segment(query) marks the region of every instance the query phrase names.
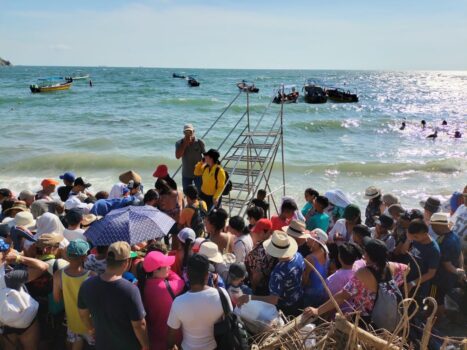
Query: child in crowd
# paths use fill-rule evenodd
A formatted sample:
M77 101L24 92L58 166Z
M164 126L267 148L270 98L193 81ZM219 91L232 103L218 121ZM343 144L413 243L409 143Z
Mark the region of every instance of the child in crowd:
M242 263L234 263L229 266L228 276L226 280L226 289L229 294L231 298L232 303L235 307L237 298L244 294L252 295L252 290L245 284L245 280L248 276L248 274L245 265Z
M329 203L328 199L326 197L317 195L314 199L313 203L314 213L313 215L307 217L306 226L307 230L313 230L317 228L321 229L325 232L327 232L329 225L330 220L329 216L323 211L328 207Z
M263 217L266 218L267 218L269 209L269 203L265 201L267 194L266 190L262 189L261 189L259 190L258 190L256 198L251 200L251 203L256 206L262 208L264 212Z

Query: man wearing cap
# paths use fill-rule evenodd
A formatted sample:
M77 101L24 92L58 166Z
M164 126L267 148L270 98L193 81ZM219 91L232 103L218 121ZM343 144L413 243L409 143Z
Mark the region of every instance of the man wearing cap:
M56 187L59 183L56 179L47 178L41 181L42 190L38 191L36 194L36 200L44 199L49 201L53 200L51 196L51 194L55 192L56 188Z
M184 191L187 187L187 186L194 183L198 190L201 188L201 181L200 177L194 175L194 170L196 165L202 158L203 153L205 153L205 145L203 140L195 137L195 130L192 124L185 124L183 130L185 137L177 141L175 146L176 150L175 155L177 159L182 158L182 184Z
M369 200L368 204L365 211L365 224L369 227L374 227L375 223L374 218L379 216L382 214L381 209L382 202L381 198L382 194L380 189L373 186L369 186L365 191L364 198Z
M427 225L430 225L429 228L429 233L431 237L435 240L437 240L438 236L437 235L434 231L430 224L430 220L432 215L435 213L439 212L441 208L441 204L440 200L434 197L428 197L428 199L424 201L420 201L420 205L424 210L423 215L424 213L424 219Z
M296 316L301 313L301 309L303 305L303 298L302 279L305 269L305 265L304 258L297 252L298 248L296 241L284 232L275 230L270 239L266 240L263 244L267 254L279 260L271 274L269 282L269 296L243 295L237 299L237 305L241 306L251 300L257 300L267 302L276 306L287 316Z
M74 182L68 198L74 197L75 196L83 202L87 203L91 203L95 202L95 198L94 197L91 193L87 191L87 187L88 188L92 186L92 184L87 182L84 178L80 177L77 177Z
M83 267L85 259L90 247L86 241L78 239L70 242L67 247L66 254L69 261L69 265L63 269L55 272L53 279L53 293L54 301L58 303L63 300L65 308L67 323L67 342L71 344L73 350L84 348L84 341L93 346L93 340L88 334L86 326L81 319L79 313L77 304L78 294L80 288L82 284L92 273Z
M378 239L384 242L388 249L389 253L392 253L395 248L395 239L391 231L394 225L394 221L391 216L383 213L380 217L375 220L376 227L371 228L371 232L372 238Z
M68 199L70 193L73 187L73 184L76 178L75 174L71 172L65 172L64 174L59 176L60 179L62 179L65 186L60 186L57 190L57 192L61 200L64 202Z
M131 250L128 243L120 241L109 245L106 261L107 265L105 272L100 275L89 278L81 285L78 296L78 305L80 316L90 336L95 336L95 346L96 350L115 349L149 349L149 343L147 334L144 308L139 291L132 283L122 278L123 273L129 268Z
M441 255L440 266L437 272L434 280L434 284L436 287L436 299L440 307L439 311L444 312L444 296L454 288L456 287L458 281L465 281L466 277L464 269L464 258L461 249L461 244L458 236L453 233L449 226L449 214L445 213L435 213L431 216L430 223L434 231L438 236L438 243Z
M253 249L248 254L245 259L245 263L249 276L250 281L254 294L259 295L269 295L269 289L268 287L270 275L277 261L277 259L267 254L262 243L271 237L272 229L272 224L270 220L264 218L258 220L255 225L251 230L251 237L253 241Z

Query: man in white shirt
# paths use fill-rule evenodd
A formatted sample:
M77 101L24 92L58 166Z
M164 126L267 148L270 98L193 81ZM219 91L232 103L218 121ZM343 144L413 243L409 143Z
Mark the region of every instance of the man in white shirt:
M81 210L77 208L68 211L66 215L65 214L65 219L68 225L66 229L64 230L63 235L68 241L72 241L77 239L81 239L86 241L86 237L84 235L84 231L81 227L81 222L83 218L83 215Z
M464 189L463 196L464 204L460 205L450 219L452 225L452 231L458 236L461 241L461 245L464 252L467 251L467 185Z
M198 254L196 254L189 258L187 266L187 272L190 285L190 291L177 297L173 302L167 323L169 327L168 336L168 349L175 349L175 344L180 348L180 344L176 344L176 337L178 329L182 328L183 338L181 348L185 350L215 350L217 346L214 336L214 324L221 319L223 312L219 291L225 295L229 303L230 309L232 309L231 301L226 291L222 288L217 289L207 286L209 263L207 258Z

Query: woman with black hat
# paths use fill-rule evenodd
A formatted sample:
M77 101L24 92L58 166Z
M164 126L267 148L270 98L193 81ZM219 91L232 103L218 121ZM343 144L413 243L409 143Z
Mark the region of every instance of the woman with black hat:
M359 269L344 287L341 291L337 293L334 297L337 303L341 305L346 301L350 301L355 311L359 312L362 318L366 323L370 322L373 309L377 296L379 282L383 281L387 281L394 286L401 286L404 280L404 275L408 272L407 265L388 261L388 251L384 242L367 237L364 240L364 257L366 261L366 266ZM329 300L317 308L309 307L305 308L304 312L305 316L319 316L334 310L334 303ZM388 310L388 314L393 312L395 310Z
M206 202L209 211L214 206L218 206L223 192L226 181L226 174L219 161L220 155L218 151L214 149L210 149L207 153L203 153L204 157L202 161L198 162L194 171L194 176L202 176L202 184L200 194L200 198Z

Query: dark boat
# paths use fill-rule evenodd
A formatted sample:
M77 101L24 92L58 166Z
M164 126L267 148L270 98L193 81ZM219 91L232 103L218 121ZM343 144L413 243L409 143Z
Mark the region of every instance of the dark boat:
M296 103L299 97L299 93L296 89L295 85L288 85L286 86L282 85L277 94L273 99L273 103L280 104L285 104Z
M187 78L183 75L181 75L174 73L173 73L173 78L179 78L184 79Z
M352 93L348 90L346 91L342 89L338 88L334 88L330 89L326 89L326 93L329 99L335 102L347 103L358 102L358 97L356 93Z
M198 87L200 84L196 79L192 77L188 77L187 80L188 85L191 87Z
M259 92L259 88L256 87L254 83L248 84L248 82L244 80L242 82L238 83L237 82L237 87L241 90L245 92L253 93L257 93Z
M303 90L304 90L304 99L306 103L315 104L327 103L327 98L326 91L315 83L309 80L305 83Z

